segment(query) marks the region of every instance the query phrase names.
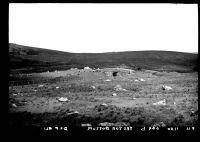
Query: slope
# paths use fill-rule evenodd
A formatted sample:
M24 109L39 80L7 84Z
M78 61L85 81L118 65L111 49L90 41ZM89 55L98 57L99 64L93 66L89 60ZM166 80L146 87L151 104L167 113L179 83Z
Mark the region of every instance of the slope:
M10 69L10 73L23 73L40 72L58 70L64 70L72 68L82 68L86 66L97 68L111 67L122 66L122 65L132 69L145 69L163 71L191 72L197 71L198 66L197 62L198 58L198 54L187 53L168 51L140 51L118 52L96 53L72 53L45 49L20 45L11 43L9 43L9 55L10 63L9 61Z

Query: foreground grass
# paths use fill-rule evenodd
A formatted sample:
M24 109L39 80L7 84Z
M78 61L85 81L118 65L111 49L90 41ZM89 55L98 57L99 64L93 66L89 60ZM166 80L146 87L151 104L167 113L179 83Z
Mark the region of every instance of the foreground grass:
M27 84L16 86L9 86L10 102L10 118L9 122L11 127L18 126L29 126L54 125L81 126L82 123L89 123L95 126L103 122L110 122L114 123L123 122L131 126L150 126L159 122L163 122L168 126L196 126L198 119L198 80L197 73L159 73L135 72L137 73L122 76L112 77L107 76L103 73L90 73L86 72L80 73L75 73L69 76L62 72L63 76L58 77L59 74L53 74L55 77L47 76L50 73L40 74L33 74L37 76L31 77L31 79L39 81L35 84ZM62 97L67 97L71 102L59 103L56 99L56 97ZM166 99L166 105L156 106L151 104L164 99ZM162 85L167 85L172 86L173 89L168 91L162 89ZM127 91L118 91L115 89L116 85L119 85ZM67 113L72 111L78 111L80 114L71 115L67 115ZM134 82L138 78L143 78L145 82ZM43 77L48 78L48 82L43 82ZM100 105L103 103L109 104L107 107ZM12 107L13 103L17 105L16 109ZM16 96L13 96L12 93L20 93ZM112 96L113 92L117 94L117 96ZM107 83L105 79L111 79ZM42 83L43 87L39 87ZM95 89L91 87L95 85ZM175 101L177 105L173 105ZM57 90L56 87L60 87Z
M198 117L198 113L197 111L193 114L189 120L187 120L183 114L180 114L176 112L176 110L168 108L145 109L144 107L130 108L119 108L115 106L104 107L102 106L97 106L92 109L93 110L87 110L92 112L89 114L81 114L67 115L67 113L71 111L69 110L62 111L51 113L45 112L47 113L38 114L27 112L14 113L10 113L10 127L14 127L33 126L74 126L79 127L84 123L89 123L93 125L94 126L98 126L99 123L106 122L115 123L120 122L124 122L129 126L138 127L147 126L151 126L156 123L163 122L168 126L197 126Z

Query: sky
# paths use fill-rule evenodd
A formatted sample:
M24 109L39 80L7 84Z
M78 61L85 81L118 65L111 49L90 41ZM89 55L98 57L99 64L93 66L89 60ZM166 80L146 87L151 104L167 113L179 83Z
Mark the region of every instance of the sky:
M129 51L152 50L161 50L185 52L198 52L198 8L197 4L136 4L132 3L114 4L96 4L90 3L86 4L82 3L56 3L40 3L34 4L24 3L9 3L9 43L14 43L22 45L69 52L80 53L97 53L108 52Z

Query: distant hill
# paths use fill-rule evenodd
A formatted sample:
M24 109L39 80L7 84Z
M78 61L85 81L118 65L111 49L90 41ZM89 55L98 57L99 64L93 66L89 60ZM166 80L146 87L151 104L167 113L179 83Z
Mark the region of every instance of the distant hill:
M72 68L82 68L88 66L93 68L116 67L122 66L127 68L136 69L145 69L163 71L191 72L197 71L198 66L197 62L198 54L187 53L167 51L142 51L120 52L94 53L72 53L45 49L20 45L11 43L9 43L10 69L10 73L18 73L25 72L23 73L39 72L59 70L64 70Z

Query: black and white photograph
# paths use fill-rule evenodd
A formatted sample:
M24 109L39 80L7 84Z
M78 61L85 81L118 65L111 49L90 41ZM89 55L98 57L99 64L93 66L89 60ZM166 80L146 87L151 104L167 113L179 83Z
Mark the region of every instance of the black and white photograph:
M119 135L123 133L133 135L152 132L153 133L165 132L166 133L174 133L182 131L186 133L191 133L198 129L198 4L170 3L9 3L8 19L9 55L9 130L13 132L38 132L47 133L52 132L66 134L74 134L78 135L99 133L97 134L116 133Z

